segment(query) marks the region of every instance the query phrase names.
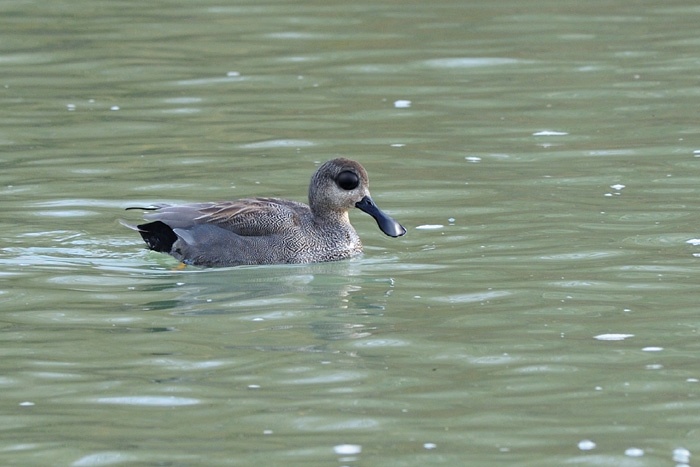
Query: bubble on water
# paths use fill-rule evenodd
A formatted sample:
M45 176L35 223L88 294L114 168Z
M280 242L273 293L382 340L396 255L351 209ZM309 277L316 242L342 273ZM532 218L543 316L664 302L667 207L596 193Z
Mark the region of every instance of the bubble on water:
M429 450L434 449L438 446L434 443L424 443L423 447Z
M394 107L397 108L408 108L411 106L412 102L409 100L396 100L394 103Z
M623 189L624 187L625 189L625 185L621 184L616 184L609 186L615 190L619 190L618 191Z
M628 338L634 337L634 335L632 334L608 333L610 334L602 334L595 336L594 335L594 339L604 341L620 341L624 340Z
M641 457L644 455L644 451L642 449L634 447L632 447L625 450L625 455L626 455L630 457Z
M549 130L544 130L537 132L533 133L533 136L565 136L569 134L570 133L565 132Z
M687 464L690 462L690 454L691 456L690 450L680 447L673 450L673 459L675 462Z
M700 245L700 238L694 238L686 241L686 243L690 244L694 246Z
M578 448L583 451L585 451L592 450L596 448L596 443L590 440L585 439L587 440L583 440L578 443Z
M361 445L347 444L340 444L342 445L337 445L333 447L334 452L339 455L352 455L361 453L362 449Z
M433 230L440 229L444 227L444 225L440 224L426 224L424 225L420 225L414 228L417 228L415 229L428 230Z
M655 347L652 346L648 347L642 348L642 351L649 352L659 352L663 350L663 347Z

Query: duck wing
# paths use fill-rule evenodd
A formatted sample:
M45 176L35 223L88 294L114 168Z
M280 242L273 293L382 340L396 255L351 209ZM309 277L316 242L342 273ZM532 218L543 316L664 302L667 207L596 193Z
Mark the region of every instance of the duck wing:
M157 205L155 210L144 215L147 220L156 221L161 221L173 229L190 229L198 225L213 225L239 235L246 236L261 236L287 232L298 228L303 217L312 215L308 205L293 201L275 198L250 198L232 201L209 203L198 203L178 205Z

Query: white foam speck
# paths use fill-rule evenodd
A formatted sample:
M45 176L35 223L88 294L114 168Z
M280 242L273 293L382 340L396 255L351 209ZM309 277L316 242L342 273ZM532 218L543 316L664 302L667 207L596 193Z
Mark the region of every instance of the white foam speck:
M673 460L676 462L688 464L690 461L690 456L691 454L689 450L681 447L680 447L673 450Z
M401 143L394 143L389 146L393 147L405 147L405 144Z
M700 238L694 238L686 241L686 243L690 244L694 246L700 245Z
M557 131L547 130L543 130L538 132L533 133L533 136L565 136L569 134L570 133Z
M604 341L621 341L634 336L633 334L625 334L612 333L608 334L603 334L595 336L594 335L594 339Z
M33 402L29 401L19 402L19 406L26 407L34 406L36 404Z
M629 456L630 457L640 457L644 455L644 451L642 449L633 447L625 450L625 455Z
M623 189L624 187L625 189L625 185L621 184L616 184L609 186L615 190L619 190L618 191Z
M651 347L646 347L642 349L642 351L649 352L659 352L663 350L663 347L657 347L649 346Z
M397 108L408 108L411 106L412 102L409 100L396 100L394 103L394 107Z
M596 443L590 440L583 440L578 443L578 448L583 451L586 451L595 449L596 445Z
M423 447L429 450L434 449L438 446L434 443L424 443Z
M442 224L427 224L423 225L420 225L414 228L417 228L415 229L428 230L435 230L440 229L444 227Z
M470 162L480 162L482 159L480 157L472 156L468 156L464 159Z
M340 444L342 445L337 445L333 447L334 453L341 455L350 455L357 454L361 453L362 449L361 445L347 444Z

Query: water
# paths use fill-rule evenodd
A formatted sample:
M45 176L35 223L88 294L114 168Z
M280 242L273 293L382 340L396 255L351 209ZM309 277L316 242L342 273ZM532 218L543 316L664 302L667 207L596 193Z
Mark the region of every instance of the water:
M6 2L2 5L3 48L0 54L0 223L1 453L2 465L415 465L690 465L700 449L698 342L698 189L697 26L700 10L693 2L515 2L438 2L428 4L275 2L252 3ZM367 215L351 213L367 251L360 259L318 265L179 270L172 258L145 250L140 239L116 221L139 219L127 206L160 201L206 201L260 195L305 199L308 180L319 163L337 156L356 158L369 170L374 200L410 230L401 240L384 237Z

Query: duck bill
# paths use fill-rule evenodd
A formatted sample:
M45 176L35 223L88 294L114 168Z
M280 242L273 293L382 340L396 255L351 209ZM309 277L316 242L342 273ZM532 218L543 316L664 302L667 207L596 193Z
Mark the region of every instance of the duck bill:
M365 196L364 198L355 204L355 206L364 212L372 216L376 221L382 232L391 237L399 237L406 234L406 229L395 220L380 210L375 204L369 196Z

